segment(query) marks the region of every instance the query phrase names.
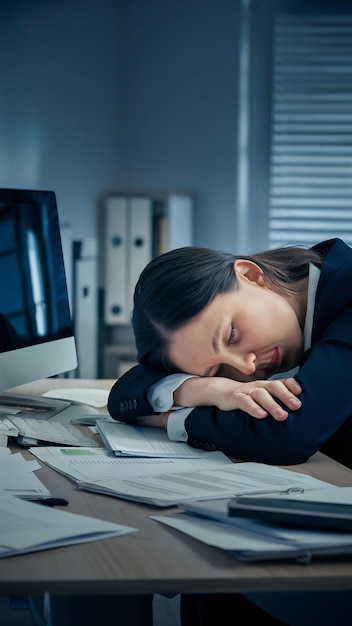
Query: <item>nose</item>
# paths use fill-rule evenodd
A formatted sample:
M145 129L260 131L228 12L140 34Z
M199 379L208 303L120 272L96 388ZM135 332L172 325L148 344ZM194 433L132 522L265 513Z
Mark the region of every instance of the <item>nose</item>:
M250 376L254 374L256 369L256 357L255 353L250 352L245 354L238 354L228 353L223 356L223 365L228 366L237 370L246 376Z

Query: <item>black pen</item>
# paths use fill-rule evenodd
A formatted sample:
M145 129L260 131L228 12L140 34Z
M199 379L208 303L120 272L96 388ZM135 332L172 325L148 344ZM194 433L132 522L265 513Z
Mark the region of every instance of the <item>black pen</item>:
M52 507L57 506L66 506L70 503L65 499L56 497L47 497L39 499L37 498L29 499L30 502L32 502Z

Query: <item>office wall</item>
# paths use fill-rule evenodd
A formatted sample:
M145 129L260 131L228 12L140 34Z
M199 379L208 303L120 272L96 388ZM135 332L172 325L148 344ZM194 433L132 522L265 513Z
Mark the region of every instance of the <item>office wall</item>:
M235 242L237 147L237 123L238 1L233 0L133 0L123 2L123 24L122 39L124 55L121 82L123 97L121 105L123 124L121 142L123 155L121 177L128 187L158 187L183 189L195 194L195 244L232 248Z
M61 220L70 224L78 238L95 235L97 198L102 189L114 185L119 167L119 88L118 73L120 60L118 55L119 3L110 1L94 2L90 0L3 0L0 4L0 177L1 185L28 188L49 188L57 192Z
M97 210L99 199L108 190L178 189L192 192L195 198L195 240L196 244L232 248L236 214L237 31L238 0L60 0L2 0L0 4L0 185L28 188L48 188L56 190L62 222L70 224L75 238L95 236L97 229Z

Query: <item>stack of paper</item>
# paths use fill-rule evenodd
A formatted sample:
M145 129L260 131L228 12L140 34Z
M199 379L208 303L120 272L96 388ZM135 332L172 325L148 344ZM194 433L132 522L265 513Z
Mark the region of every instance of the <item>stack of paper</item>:
M233 517L242 517L258 519L271 523L318 529L352 531L352 487L341 487L332 486L314 491L310 490L306 491L302 490L267 494L245 495L232 499L229 504L229 515Z
M182 512L166 516L153 516L152 519L178 530L192 537L209 545L223 549L241 561L260 561L274 559L285 559L292 558L301 563L309 563L314 558L321 558L352 555L352 533L308 527L269 523L259 519L240 517L229 517L228 510L230 499L225 499L187 502L179 503ZM304 490L305 501L320 502L327 503L331 495L333 502L351 502L351 488L330 487L313 490Z
M121 535L137 530L117 524L111 524L101 520L71 513L46 506L41 506L39 502L53 499L52 494L42 483L35 474L36 470L41 469L39 463L34 459L29 461L24 458L21 453L11 453L8 448L0 448L0 462L2 470L0 474L0 533L1 539L0 558L35 551L112 537Z
M1 415L1 406L0 409L0 447L7 447L9 437L18 437L18 430L10 420L5 416Z
M137 530L134 528L104 521L94 518L70 513L38 504L24 501L0 489L0 533L1 537L0 558L75 544L87 542L124 535Z
M119 422L102 421L98 421L96 425L98 434L100 435L106 449L116 456L126 456L168 458L200 457L204 452L188 446L186 443L173 442L169 439L165 430L160 428L143 427L139 427Z

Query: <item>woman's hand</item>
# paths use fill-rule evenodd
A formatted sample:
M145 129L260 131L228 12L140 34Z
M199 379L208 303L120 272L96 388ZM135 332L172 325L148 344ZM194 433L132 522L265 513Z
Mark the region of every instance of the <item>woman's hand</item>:
M198 377L187 379L174 391L174 403L182 407L199 406L217 406L220 410L227 411L239 409L258 419L262 419L270 415L278 421L284 421L288 416L288 412L277 401L279 401L290 410L298 410L301 406L301 402L297 396L303 390L294 378L271 380L260 380L244 383L221 377L209 377L205 378Z

